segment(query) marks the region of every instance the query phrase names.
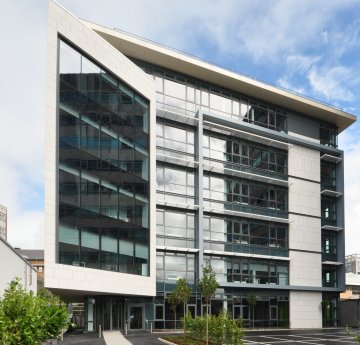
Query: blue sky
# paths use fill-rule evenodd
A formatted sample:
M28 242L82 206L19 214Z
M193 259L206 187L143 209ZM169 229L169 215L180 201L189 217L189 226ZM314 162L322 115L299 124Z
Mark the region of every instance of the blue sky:
M360 113L360 18L360 2L356 0L281 0L265 1L225 0L220 2L212 0L188 0L176 1L160 0L146 1L134 0L126 3L115 0L62 0L58 2L76 16L113 28L118 28L175 48L236 71L336 106L356 115ZM43 203L44 120L46 57L47 0L0 0L2 19L0 23L3 49L0 58L2 69L0 83L0 203L9 208L8 237L11 244L25 248L39 248L43 246ZM346 209L347 253L360 252L360 237L356 228L360 221L360 181L358 172L360 167L360 125L357 123L339 137L340 147L345 150L346 164Z

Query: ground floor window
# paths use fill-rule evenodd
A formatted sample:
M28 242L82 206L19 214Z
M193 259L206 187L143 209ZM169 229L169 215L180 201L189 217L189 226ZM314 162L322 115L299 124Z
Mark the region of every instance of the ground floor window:
M275 328L280 327L289 327L289 297L287 292L281 292L276 291L266 292L258 292L251 290L242 292L236 291L225 291L221 294L217 294L211 301L209 308L209 312L213 315L217 315L223 311L228 311L233 318L242 319L245 327L249 328L256 327L256 328L269 327ZM154 315L153 326L156 330L182 328L182 324L181 320L184 314L184 306L179 304L175 312L167 301L172 291L158 292L158 296L154 300ZM188 303L187 308L193 316L202 315L206 313L207 306L201 296L193 293Z

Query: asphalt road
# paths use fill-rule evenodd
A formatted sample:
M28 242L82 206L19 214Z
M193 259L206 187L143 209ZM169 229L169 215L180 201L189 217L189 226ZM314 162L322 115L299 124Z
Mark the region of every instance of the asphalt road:
M343 328L332 329L322 329L300 330L245 330L244 344L247 345L315 345L353 345L357 344L350 335L349 337ZM134 345L155 345L164 344L157 339L166 333L132 333L127 336L127 339Z

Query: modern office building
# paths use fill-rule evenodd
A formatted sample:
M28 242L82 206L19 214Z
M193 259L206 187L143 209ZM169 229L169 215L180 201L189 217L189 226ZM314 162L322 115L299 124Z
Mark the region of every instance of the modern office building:
M7 208L4 206L0 205L0 237L1 237L5 240L7 240Z
M85 305L85 329L93 332L100 323L105 329L144 328L148 320L158 329L175 327L167 299L179 277L185 277L193 291L188 307L194 315L204 313L204 302L195 288L204 264L210 262L216 273L220 286L211 302L211 313L228 310L234 318L242 317L247 325L250 321L248 297L256 296L254 325L258 327L310 328L338 324L338 294L345 288L343 152L337 147L337 135L357 120L355 116L333 107L226 70L193 57L134 36L75 18L63 8L49 1L46 150L45 286L67 299L83 301Z

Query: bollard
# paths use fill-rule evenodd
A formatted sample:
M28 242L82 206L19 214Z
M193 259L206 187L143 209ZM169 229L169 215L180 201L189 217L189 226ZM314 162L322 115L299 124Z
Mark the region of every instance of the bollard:
M102 336L101 332L102 334L102 328L100 323L99 326L99 338L103 337Z
M152 335L152 322L150 322L150 332Z
M125 335L128 335L128 325L126 321L125 328Z

